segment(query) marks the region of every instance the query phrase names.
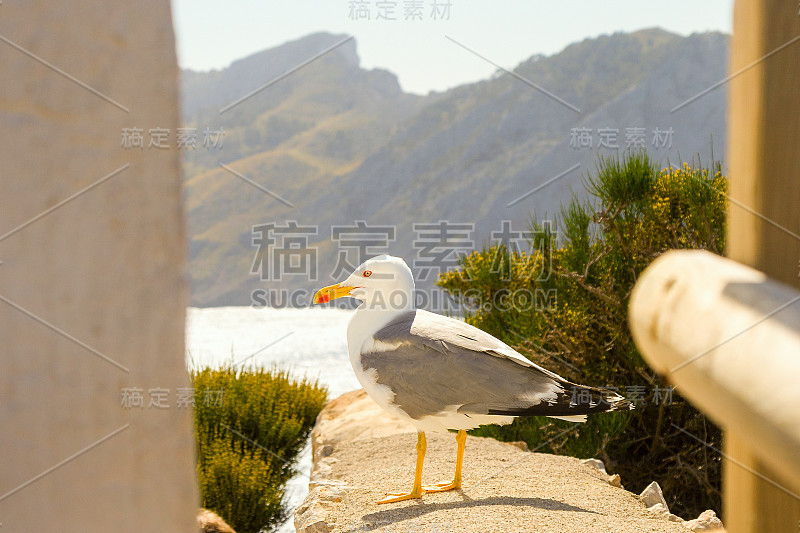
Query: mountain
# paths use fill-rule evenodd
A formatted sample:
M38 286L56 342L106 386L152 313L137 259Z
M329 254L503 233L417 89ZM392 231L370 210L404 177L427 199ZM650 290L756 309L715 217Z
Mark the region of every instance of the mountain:
M717 32L681 37L655 28L628 34L619 33L578 42L551 56L534 56L514 68L515 75L499 71L490 79L423 96L404 94L391 72L361 69L352 39L225 112L219 110L346 38L340 35L316 34L240 60L223 71L183 73L184 113L187 124L200 130L225 127L224 148L186 151L186 193L190 240L190 271L193 305L249 305L253 291L263 289L300 290L307 300L313 288L333 282L340 252L332 238L332 227L364 221L369 225L395 225L396 235L388 250L367 249L368 253L388 251L408 259L436 253L414 246L415 223L474 223L474 231L453 245L461 249L480 247L508 220L514 230L524 230L532 217L552 219L572 194L583 195L582 177L593 170L599 154L623 153L627 140L645 144L651 156L665 164L698 158L706 164L713 156L724 161L726 91L722 87L680 106L726 76L728 37ZM254 225L291 222L318 226L317 235L306 235L310 247L304 257L317 252L318 275L284 275L280 280L262 279L251 271L258 248L253 246ZM243 176L281 197L287 204L244 180ZM242 176L218 166L221 161ZM358 261L357 253L348 256L350 264ZM419 283L428 288L435 276ZM469 53L454 45L453 53Z
M199 149L185 151L186 207L188 214L190 273L194 305L249 304L249 292L242 287L256 284L258 278L249 275L252 259L251 226L289 217L308 222L309 215L294 214L294 210L220 166L221 162L302 209L309 198L318 198L335 177L351 172L370 154L381 147L397 123L419 111L422 98L402 93L395 76L383 70L361 70L352 40L228 110L221 112L224 108L346 37L341 35L316 34L235 62L225 70L206 73L184 72L182 78L184 123L202 133L206 128L225 131L221 149Z

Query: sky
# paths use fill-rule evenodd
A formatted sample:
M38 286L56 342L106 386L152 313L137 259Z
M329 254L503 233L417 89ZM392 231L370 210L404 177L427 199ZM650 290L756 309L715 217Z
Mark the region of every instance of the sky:
M355 36L362 67L386 69L396 74L404 91L420 94L444 90L491 76L498 68L491 63L510 69L534 54L552 55L574 42L601 35L657 27L682 35L710 31L732 33L733 0L672 0L668 2L649 0L557 1L507 0L229 0L223 3L209 0L172 0L180 67L201 71L224 68L233 61L319 31ZM415 16L406 20L406 8Z

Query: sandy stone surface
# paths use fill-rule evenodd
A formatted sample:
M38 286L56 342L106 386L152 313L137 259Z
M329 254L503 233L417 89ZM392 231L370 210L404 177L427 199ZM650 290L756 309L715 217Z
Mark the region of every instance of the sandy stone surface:
M460 531L613 532L687 532L680 524L654 518L634 494L610 485L602 474L573 458L526 452L491 439L468 437L464 461L463 490L455 492L425 494L422 500L383 505L375 504L389 490L409 490L413 479L415 435L403 435L340 444L334 451L330 478L344 481L348 488L340 505L333 508L330 522L333 531L394 531L441 532ZM455 440L445 435L428 435L428 452L422 482L442 482L451 480L455 461Z
M382 411L373 411L363 393L350 393L335 401L333 410L321 415L315 434L315 465L309 497L298 510L295 523L299 531L312 532L503 532L604 532L626 533L663 532L686 533L688 529L664 516L648 512L638 496L609 484L606 475L574 458L527 452L516 447L490 439L468 437L464 461L462 490L424 495L422 499L381 505L375 503L390 491L409 490L413 481L416 434L400 424L401 433L390 434L387 428L397 423L386 421ZM451 481L455 462L456 443L453 435L427 434L428 445L422 483ZM346 439L341 419L353 415L356 419L354 438ZM339 420L331 429L335 439L326 436L326 423ZM371 426L362 416L371 413L379 417Z

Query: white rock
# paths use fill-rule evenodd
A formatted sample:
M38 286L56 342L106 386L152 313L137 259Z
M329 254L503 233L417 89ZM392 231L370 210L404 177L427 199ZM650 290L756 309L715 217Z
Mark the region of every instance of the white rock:
M651 513L656 516L665 518L670 521L679 523L684 522L684 519L669 512L669 508L662 503L657 503L647 509Z
M608 475L608 483L614 487L623 488L621 482L621 478L619 474Z
M657 503L647 508L648 512L650 512L656 514L660 514L669 513L668 507L661 503Z
M640 497L645 506L649 508L657 504L662 504L667 511L670 511L665 500L661 489L659 485L656 481L652 481L644 490L640 495Z
M718 518L713 510L706 510L699 515L697 519L688 521L684 524L689 530L698 532L723 531L723 525L720 519Z
M328 456L316 462L310 476L311 480L318 482L321 480L328 479L331 473L333 464L339 461L338 459L332 456Z
M327 486L321 488L320 495L320 500L326 502L332 502L336 503L341 502L344 497L348 491L346 486Z
M595 458L586 459L580 462L589 466L596 469L605 475L608 475L604 465L603 461Z
M329 509L320 503L320 494L321 488L318 487L311 490L309 494L301 505L295 510L294 523L296 531L302 533L329 533L331 528L328 522Z
M209 510L200 508L196 517L197 522L201 532L214 533L235 533L235 531L217 514Z
M322 519L312 520L308 523L303 525L295 531L303 533L330 533L331 531L330 527L326 520Z
M516 441L506 443L517 448L525 452L529 452L529 448L526 442L522 441Z

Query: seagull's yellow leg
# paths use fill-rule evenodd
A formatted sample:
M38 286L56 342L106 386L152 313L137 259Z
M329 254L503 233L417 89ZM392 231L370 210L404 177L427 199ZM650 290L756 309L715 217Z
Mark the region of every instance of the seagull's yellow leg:
M422 487L421 481L423 464L427 445L424 433L420 431L418 434L418 441L416 447L417 457L414 484L410 493L388 493L387 497L377 502L379 504L398 502L410 499L419 499L426 492Z
M427 485L422 489L426 492L438 492L452 490L461 488L462 476L461 477L463 458L466 440L466 434L465 430L459 430L456 439L458 445L457 452L457 457L456 468L454 478L451 483L444 483L432 485Z

